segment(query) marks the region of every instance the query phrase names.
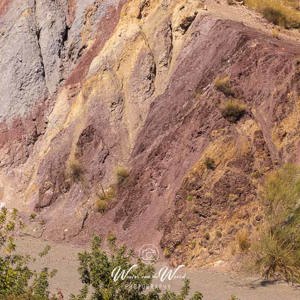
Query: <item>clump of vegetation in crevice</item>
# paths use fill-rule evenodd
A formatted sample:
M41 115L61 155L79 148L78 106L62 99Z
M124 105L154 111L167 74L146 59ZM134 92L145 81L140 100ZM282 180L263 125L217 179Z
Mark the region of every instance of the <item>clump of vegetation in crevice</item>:
M223 117L227 120L232 123L236 123L238 121L243 117L246 112L246 105L236 99L231 99L227 101L221 106L221 112Z
M214 160L215 159L213 159L209 157L207 157L204 162L205 165L208 170L215 170L216 168L216 164Z
M95 204L96 206L96 210L101 213L103 213L108 209L109 205L109 204L116 196L116 191L115 186L112 185L107 189L105 191L101 185L101 192L99 193L97 193L97 199Z
M75 161L71 163L69 167L69 175L70 179L74 182L80 182L84 179L83 178L84 171L81 165L78 161Z
M279 278L284 279L290 282L300 282L300 168L296 166L289 164L274 172L267 176L261 191L260 196L263 205L265 209L265 224L257 243L253 246L253 256L255 265L265 278Z
M190 194L188 194L186 198L187 201L193 201L194 200L194 196Z
M230 77L226 75L226 76L217 77L214 82L214 85L217 90L221 92L227 97L234 97L235 95L235 94L231 86L230 81Z
M126 182L129 176L129 172L125 167L119 166L116 171L117 179L117 183L120 185Z
M244 229L239 232L238 233L236 237L239 249L240 249L240 251L244 252L249 250L251 246L251 240L250 242L249 232L246 230Z

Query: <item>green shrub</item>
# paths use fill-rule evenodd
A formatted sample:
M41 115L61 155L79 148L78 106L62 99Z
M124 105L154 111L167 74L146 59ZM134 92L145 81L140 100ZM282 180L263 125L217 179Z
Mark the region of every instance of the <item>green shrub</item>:
M144 263L135 257L133 251L129 250L124 246L118 247L116 244L116 239L111 233L108 238L108 253L101 248L101 240L98 236L93 239L90 251L85 251L79 254L79 268L78 270L83 286L78 296L71 295L70 299L75 300L95 299L116 300L183 300L187 299L190 290L189 281L185 280L184 285L179 293L167 291L163 293L158 289L152 289L151 285L154 274L154 266ZM55 275L55 270L50 272L46 267L40 272L33 271L27 266L31 258L15 254L15 248L12 236L15 229L20 225L20 221L15 213L9 214L7 209L1 209L0 215L0 299L7 300L57 300L63 298L50 295L49 288L49 279ZM115 280L112 274L116 267L126 272L129 270L129 275L124 278ZM188 299L193 300L202 300L203 296L200 292L196 292ZM42 256L50 250L49 246L45 248Z
M225 76L221 77L217 77L214 82L214 85L217 90L221 92L226 96L228 97L232 96L232 97L234 96L234 92L231 87L230 82L230 77L228 76Z
M207 169L211 170L215 170L216 169L216 165L214 159L213 159L209 157L207 157L204 162L205 165Z
M240 120L242 117L246 112L246 106L239 101L235 99L233 99L226 102L225 103L221 108L221 110L222 116L230 122L234 123Z
M282 168L268 175L263 186L260 197L265 208L266 222L265 227L262 232L259 241L254 248L254 256L256 266L266 278L275 277L279 277L292 282L300 282L300 188L300 169L293 165L287 165Z
M13 237L14 232L22 225L21 221L17 215L17 211L15 210L10 214L7 209L2 209L0 212L0 259L0 299L7 300L11 299L26 300L42 300L55 299L54 296L50 298L50 293L48 289L49 286L48 281L51 276L47 268L39 273L30 269L28 265L31 260L30 256L25 256L16 254L16 248Z
M179 294L168 291L164 293L157 289L153 290L149 289L154 275L154 266L145 264L140 260L135 261L133 252L128 250L125 246L117 247L115 238L108 241L109 250L109 254L101 248L101 238L95 237L92 243L91 250L79 254L79 260L80 264L79 271L83 285L84 285L79 295L71 295L72 300L96 299L115 300L182 300L187 299L190 289L188 280L184 280L184 286ZM127 277L115 281L112 275L116 267L122 270L129 270L135 263L135 268L131 269ZM200 292L197 292L189 299L194 300L201 300L203 297Z

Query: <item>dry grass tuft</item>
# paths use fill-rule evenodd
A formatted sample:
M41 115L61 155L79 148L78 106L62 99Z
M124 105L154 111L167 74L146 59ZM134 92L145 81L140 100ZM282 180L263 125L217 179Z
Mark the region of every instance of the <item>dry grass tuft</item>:
M245 104L241 103L239 100L235 99L231 99L231 100L225 102L221 108L221 110L222 116L230 122L234 123L240 120L242 117L246 112L246 108Z
M105 190L104 191L103 187L100 194L97 194L97 199L95 204L97 212L103 213L107 210L110 202L112 200L116 197L116 191L114 186L110 186L109 188Z
M225 76L221 77L217 77L214 82L214 85L217 90L221 92L226 96L228 97L232 96L232 97L234 96L234 92L231 87L230 81L230 77L228 76Z
M83 173L84 173L83 169L79 163L80 162L74 162L70 164L70 166L69 175L73 182L77 182L82 181L83 177Z
M245 4L249 7L258 11L270 22L277 25L284 27L288 29L293 28L300 28L300 19L299 2L295 0L244 0Z
M265 207L266 223L257 242L253 248L253 256L257 269L267 278L279 278L298 283L300 282L300 190L300 168L293 165L287 165L282 168L272 173L267 177L261 192L262 203Z
M121 166L119 166L116 171L117 177L117 183L120 184L124 183L127 179L129 176L129 171L125 168Z
M237 235L237 242L240 250L244 252L249 250L251 243L249 237L249 233L245 230L241 230Z

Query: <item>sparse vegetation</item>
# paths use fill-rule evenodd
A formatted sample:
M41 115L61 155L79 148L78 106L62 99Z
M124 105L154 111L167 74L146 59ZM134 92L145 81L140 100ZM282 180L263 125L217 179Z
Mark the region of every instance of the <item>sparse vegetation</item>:
M98 194L99 199L109 201L116 197L116 191L114 186L112 184L108 189L104 190L103 191L102 189L100 194Z
M227 0L228 5L235 5L236 4L235 0Z
M222 77L217 77L214 82L214 85L217 90L221 92L226 96L228 97L232 97L234 96L234 92L231 87L230 81L230 77L228 76L224 76Z
M164 257L168 258L172 255L171 254L170 250L166 247L165 249L164 247L163 253Z
M219 230L217 230L216 233L216 237L221 238L222 236L222 232Z
M241 230L237 235L237 240L239 248L242 252L247 251L248 251L251 245L251 243L249 237L249 233L245 230Z
M83 287L77 296L71 295L70 299L75 300L95 299L118 300L185 300L189 295L190 288L188 279L184 281L184 285L179 293L171 292L170 291L162 292L158 289L152 289L151 285L154 273L154 267L148 264L144 264L140 259L136 260L133 251L127 250L125 246L118 247L116 244L116 239L111 233L107 240L109 247L109 254L102 250L101 245L101 238L95 237L92 242L91 250L79 254L79 272ZM41 272L32 271L28 266L30 259L28 256L23 256L15 254L15 245L12 237L15 229L21 224L16 211L10 214L7 209L1 209L0 215L0 299L7 300L54 300L63 299L63 295L51 295L49 289L49 279L56 275L56 270L50 271L44 267ZM200 292L196 292L188 299L193 300L202 300L203 296ZM47 245L40 256L46 255L51 248ZM114 276L112 275L117 273L118 268L122 274ZM128 272L126 276L124 272Z
M37 214L35 213L31 213L30 216L30 220L34 220L36 218Z
M209 157L207 157L204 162L205 165L208 170L215 170L216 168L216 164L214 160L215 159L213 159Z
M261 192L261 199L265 208L266 222L259 239L253 250L254 257L256 266L266 278L282 278L288 281L295 282L300 282L300 188L300 169L293 165L287 165L282 168L268 175Z
M70 178L71 178L73 182L78 182L82 181L83 177L83 169L80 164L79 162L72 162L70 165Z
M274 23L272 24L278 25L284 27L288 29L293 28L300 28L300 17L299 6L299 2L296 0L244 0L245 4L250 7L260 12L268 21Z
M4 208L0 210L0 258L0 298L4 300L18 299L19 300L46 300L51 299L53 300L58 299L54 296L50 296L48 279L51 278L54 273L45 268L39 273L30 269L27 264L30 262L30 257L16 254L16 246L13 237L14 232L18 227L22 227L22 223L18 217L16 209L10 214L7 209Z
M105 189L101 188L101 193L97 194L97 199L95 204L96 206L96 210L99 212L104 213L107 209L109 205L109 202L115 198L116 194L115 188L113 185L108 188L109 189L103 190Z
M186 199L188 201L193 201L194 198L193 195L189 194Z
M101 213L103 213L107 210L108 206L108 202L106 200L102 199L97 199L96 204L96 210Z
M205 233L204 237L206 240L210 240L210 235L207 231L207 233Z
M124 183L127 179L129 177L129 173L127 169L121 166L120 165L117 169L116 173L117 175L117 183L120 184Z
M221 110L222 116L230 122L234 123L240 120L246 112L246 106L238 100L236 99L232 99L230 100L225 102L221 108Z

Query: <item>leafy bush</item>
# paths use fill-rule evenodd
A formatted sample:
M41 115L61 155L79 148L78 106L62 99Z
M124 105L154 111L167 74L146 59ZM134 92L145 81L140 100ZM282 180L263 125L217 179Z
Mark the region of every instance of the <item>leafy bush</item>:
M167 291L163 293L158 289L148 289L151 285L154 273L154 269L152 265L147 265L138 259L132 269L134 262L134 256L132 251L127 250L125 246L118 247L114 238L108 240L110 255L101 248L101 238L95 237L92 243L91 250L79 254L79 258L80 264L79 271L83 285L84 285L79 295L71 295L72 300L96 299L115 300L183 300L187 298L190 290L188 279L184 282L184 286L179 294ZM116 267L126 271L132 268L129 274L122 279L116 280L111 275ZM189 299L194 300L200 300L203 298L201 293L197 292Z
M0 298L5 300L14 299L23 300L27 299L34 300L46 300L50 299L50 293L48 289L49 286L48 281L51 275L46 267L42 272L38 273L31 270L28 266L31 257L15 254L15 248L16 248L13 237L14 231L22 224L18 218L16 209L10 214L7 209L3 208L0 212L0 270ZM51 299L56 299L54 295Z
M71 299L76 300L92 299L114 300L184 300L188 297L190 288L188 280L185 280L181 292L177 294L173 292L167 291L163 293L158 289L151 289L151 285L154 273L154 266L145 264L140 260L135 258L133 252L129 250L124 246L118 247L114 236L110 234L107 241L109 246L109 254L101 248L101 238L95 237L92 242L91 250L79 254L79 272L83 287L77 296L71 294ZM55 271L50 272L46 267L40 273L33 271L28 267L29 257L15 254L15 246L12 236L19 224L16 211L11 214L8 213L7 209L1 209L0 215L0 299L7 300L59 300L55 295L50 295L49 288L49 278L55 275ZM130 270L129 274L123 278L116 279L112 274L116 267L126 271ZM201 300L203 297L200 292L195 292L190 300ZM41 252L40 256L46 255L51 248L48 246Z
M222 116L230 122L234 123L241 119L241 117L245 114L246 110L246 106L237 100L236 99L232 99L228 101L221 107L221 110Z
M259 242L255 246L254 251L255 263L258 268L266 278L274 277L277 278L283 278L288 281L295 282L300 282L300 188L300 169L293 165L287 165L282 168L270 174L266 179L261 192L261 198L265 208L266 220L266 224L261 234Z
M226 96L228 97L232 96L232 97L234 96L234 92L231 87L230 82L230 77L228 76L225 76L221 77L217 77L214 82L214 85L217 90L221 92Z
M299 2L296 0L245 0L245 4L250 7L260 12L268 21L273 23L273 24L281 26L287 28L287 29L292 28L300 28L300 12L296 9L299 8Z

